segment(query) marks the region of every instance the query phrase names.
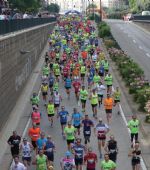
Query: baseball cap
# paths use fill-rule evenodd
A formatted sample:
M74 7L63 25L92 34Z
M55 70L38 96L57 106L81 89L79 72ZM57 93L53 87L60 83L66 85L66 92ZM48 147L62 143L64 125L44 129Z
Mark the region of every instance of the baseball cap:
M64 154L67 156L71 156L71 152L69 151L68 151Z
M100 123L101 121L102 123L102 118L101 117L98 119Z

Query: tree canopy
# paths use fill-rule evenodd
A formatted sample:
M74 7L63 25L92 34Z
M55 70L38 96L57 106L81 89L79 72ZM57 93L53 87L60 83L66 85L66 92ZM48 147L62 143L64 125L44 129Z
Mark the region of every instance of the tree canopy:
M52 4L48 5L47 10L51 13L59 13L60 9L59 5L54 3L50 3Z
M40 0L8 0L9 3L11 7L15 9L16 8L22 12L28 11L29 12L37 12L40 6Z
M150 10L150 1L148 0L129 0L129 5L132 11L139 12L141 12L143 10Z

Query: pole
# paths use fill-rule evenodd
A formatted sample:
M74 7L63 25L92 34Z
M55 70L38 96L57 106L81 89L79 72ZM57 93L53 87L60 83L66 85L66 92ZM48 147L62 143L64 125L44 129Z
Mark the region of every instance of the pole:
M100 21L102 21L102 5L101 0L100 1Z

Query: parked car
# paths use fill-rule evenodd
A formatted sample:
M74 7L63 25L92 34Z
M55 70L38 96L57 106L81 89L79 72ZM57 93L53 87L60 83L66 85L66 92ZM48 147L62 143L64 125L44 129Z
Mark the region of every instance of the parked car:
M142 16L149 15L150 15L150 11L142 11Z

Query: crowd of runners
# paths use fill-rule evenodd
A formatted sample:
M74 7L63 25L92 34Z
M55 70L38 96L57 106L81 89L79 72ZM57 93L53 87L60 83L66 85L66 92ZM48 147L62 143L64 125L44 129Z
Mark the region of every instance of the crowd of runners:
M45 63L42 69L41 84L41 93L42 99L37 93L33 93L31 98L32 112L31 117L32 121L32 125L28 130L28 136L31 140L24 138L22 140L15 130L8 140L8 143L11 148L11 153L14 160L12 166L12 170L24 170L29 168L33 163L36 167L36 170L51 170L55 169L55 164L60 163L60 170L81 170L85 168L87 170L113 170L117 169L117 155L119 150L115 135L107 135L111 129L113 108L118 112L113 116L120 116L120 111L119 106L121 94L120 90L117 86L113 90L113 78L109 68L109 64L102 49L96 30L96 26L85 17L72 15L70 16L62 16L58 21L53 31L49 36L49 49L45 56ZM55 162L54 156L57 152L55 144L53 141L52 137L41 130L41 120L42 114L47 114L48 119L52 129L56 119L53 118L58 117L57 121L60 121L60 130L62 134L62 137L67 143L66 151L63 158L59 162ZM128 123L128 127L131 131L131 151L128 156L131 156L133 170L140 170L140 160L141 152L139 147L138 136L139 121L134 114L132 118ZM59 89L61 84L66 91L66 95L69 101L70 99L70 94L74 92L74 104L73 113L69 113L67 104L62 106L62 101L63 99ZM91 148L91 133L94 133L98 146ZM40 114L40 105L39 105L42 100L47 112ZM92 111L92 118L89 114L89 110L87 108L87 101L90 100ZM101 112L102 107L105 110L107 123L102 119ZM22 164L19 160L19 152L22 158ZM98 155L94 151L95 147L99 152ZM100 159L100 163L97 167L98 159Z

